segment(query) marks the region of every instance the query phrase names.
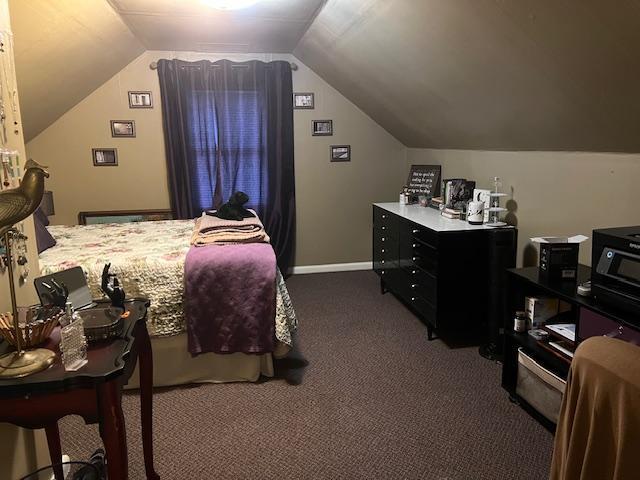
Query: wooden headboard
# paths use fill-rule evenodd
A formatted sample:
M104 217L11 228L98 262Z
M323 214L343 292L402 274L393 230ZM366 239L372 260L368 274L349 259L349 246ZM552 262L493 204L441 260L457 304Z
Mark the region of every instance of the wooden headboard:
M173 216L171 210L120 210L116 211L90 211L78 213L78 223L81 225L87 225L105 223L124 223L146 221L172 220Z

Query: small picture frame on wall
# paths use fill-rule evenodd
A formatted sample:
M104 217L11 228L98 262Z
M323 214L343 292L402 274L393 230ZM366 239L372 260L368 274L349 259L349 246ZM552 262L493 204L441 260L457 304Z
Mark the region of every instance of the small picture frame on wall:
M330 162L349 162L351 159L351 145L331 145L330 148Z
M92 148L93 166L117 166L118 164L117 149L113 148Z
M303 92L299 93L294 93L294 109L314 109L314 93L308 92Z
M152 100L152 96L151 92L147 91L128 91L129 104L129 108L153 108Z
M312 120L312 136L333 136L333 127L332 120Z
M110 123L111 127L111 131L112 137L127 137L131 138L136 136L135 129L135 122L132 120L111 120Z

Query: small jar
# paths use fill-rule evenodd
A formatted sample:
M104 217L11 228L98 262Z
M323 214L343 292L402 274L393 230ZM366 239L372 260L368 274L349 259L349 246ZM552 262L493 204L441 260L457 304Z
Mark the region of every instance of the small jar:
M522 333L527 331L527 319L526 312L522 311L516 311L514 319L514 331L517 332Z

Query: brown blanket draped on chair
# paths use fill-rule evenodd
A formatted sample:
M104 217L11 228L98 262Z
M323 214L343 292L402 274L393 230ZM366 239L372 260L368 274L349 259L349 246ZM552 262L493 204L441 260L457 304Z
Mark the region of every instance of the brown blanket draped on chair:
M577 350L572 363L556 433L554 450L550 480L624 480L640 478L640 347L619 340L602 337L594 337L583 342Z

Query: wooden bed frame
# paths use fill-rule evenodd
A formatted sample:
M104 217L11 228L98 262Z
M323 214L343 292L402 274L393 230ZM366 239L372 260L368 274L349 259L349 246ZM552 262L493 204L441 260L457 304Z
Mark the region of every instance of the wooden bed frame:
M124 223L146 221L173 220L173 215L171 210L161 209L153 210L125 210L103 211L87 211L78 213L78 225L87 225L103 223ZM110 219L107 221L99 221L106 218Z

